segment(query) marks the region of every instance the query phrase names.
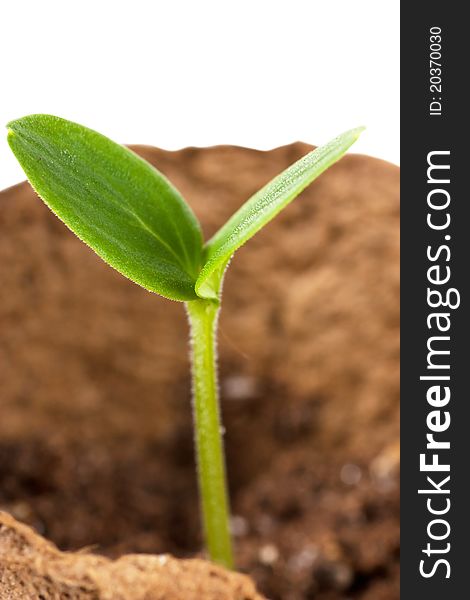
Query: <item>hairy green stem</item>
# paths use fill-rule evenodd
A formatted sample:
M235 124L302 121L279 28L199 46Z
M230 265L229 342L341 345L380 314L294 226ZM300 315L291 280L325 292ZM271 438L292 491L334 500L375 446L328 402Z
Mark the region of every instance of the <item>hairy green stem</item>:
M228 568L233 568L232 548L229 527L229 503L228 499L219 405L216 366L216 333L219 308L217 302L200 299L186 303L191 329L191 349L193 388L193 405L195 432L195 440L198 470L198 477L206 542L210 557L214 561Z

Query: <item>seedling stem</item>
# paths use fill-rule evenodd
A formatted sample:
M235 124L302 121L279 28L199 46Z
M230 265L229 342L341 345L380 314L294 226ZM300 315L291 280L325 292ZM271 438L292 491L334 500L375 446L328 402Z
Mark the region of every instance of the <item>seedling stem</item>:
M216 334L219 309L218 302L200 299L186 303L191 329L191 351L193 394L193 411L195 426L195 440L199 486L207 548L212 559L228 568L233 568L233 558L229 527L229 507L222 435L216 369Z

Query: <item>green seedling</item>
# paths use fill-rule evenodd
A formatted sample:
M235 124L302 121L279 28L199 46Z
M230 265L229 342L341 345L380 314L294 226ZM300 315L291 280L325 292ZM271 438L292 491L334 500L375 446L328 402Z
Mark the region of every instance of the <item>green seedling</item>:
M362 128L350 130L304 156L267 184L246 202L208 241L204 243L200 224L189 206L174 186L156 169L130 150L83 126L50 115L32 115L11 122L8 126L8 142L34 189L47 205L72 231L107 263L129 279L150 291L185 304L190 324L195 440L203 521L207 549L212 560L230 568L233 564L229 524L229 509L219 408L216 363L216 333L224 274L234 252L270 221L317 177L342 157L359 136Z

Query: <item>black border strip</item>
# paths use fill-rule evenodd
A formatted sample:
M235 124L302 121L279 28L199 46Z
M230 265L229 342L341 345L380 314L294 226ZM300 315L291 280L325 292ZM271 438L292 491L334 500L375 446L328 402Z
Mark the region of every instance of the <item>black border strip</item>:
M467 92L468 25L464 15L465 3L429 1L423 4L401 3L401 194L402 204L401 239L402 273L401 311L402 319L401 383L402 461L401 597L407 600L459 599L470 595L467 579L470 575L469 527L470 509L470 440L469 395L465 387L465 373L470 371L470 340L466 306L470 276L470 223L468 207L470 196L467 186L467 177L470 172L469 151L464 148L464 140L470 130L468 117L464 111ZM441 28L441 36L441 89L430 89L431 27ZM443 292L455 287L460 296L460 306L454 309L444 307L430 308L427 295L427 287ZM444 425L447 413L451 420L449 428L434 435L435 439L450 442L450 449L428 450L426 434L431 433L427 419L429 412L440 410L439 416L430 417L431 426ZM451 394L449 403L432 407L427 398L427 390L434 385L448 386ZM445 190L450 196L449 206L441 211L428 207L428 194L432 189ZM428 464L435 452L439 463L450 465L450 471L423 472L420 468L420 455L424 453ZM428 152L449 150L449 155L433 155L432 161L450 165L447 177L444 169L431 171L430 183L427 178ZM431 318L431 329L426 320L434 312L449 313L450 328L446 333L438 331L436 318ZM433 340L430 347L450 350L450 354L428 356L427 344L431 336L449 336L449 340ZM439 231L426 224L429 212L435 223L444 223L447 212L451 220L448 227ZM431 477L441 490L449 489L449 493L419 494L418 489L434 489L427 476ZM429 275L441 279L451 271L448 283L430 284L428 269L439 264ZM450 528L448 535L441 540L430 539L429 531L437 538L447 533L446 523L429 524L435 519L446 520ZM420 380L420 376L449 376L451 380ZM431 198L445 203L446 193L437 191ZM449 365L449 369L429 369L428 358L436 365ZM436 259L430 261L427 251L434 257L443 246L448 246L451 255L443 248ZM441 515L431 515L429 508L436 510L450 509ZM441 102L432 106L434 113L430 112L430 102ZM458 295L454 293L450 297L455 304ZM429 542L432 553L424 553ZM422 571L433 576L424 577L420 572L420 563ZM449 475L449 481L440 484ZM439 322L444 326L446 317Z

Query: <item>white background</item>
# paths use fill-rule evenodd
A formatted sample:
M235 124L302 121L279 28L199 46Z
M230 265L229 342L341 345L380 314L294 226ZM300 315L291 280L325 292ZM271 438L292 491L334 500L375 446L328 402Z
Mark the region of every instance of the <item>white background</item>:
M399 163L399 0L390 0L135 0L27 1L9 0L0 3L0 53L1 59L0 124L27 114L45 112L68 118L98 130L121 143L145 143L173 150L188 145L202 146L228 143L267 149L297 140L320 144L344 130L363 124L368 128L353 150ZM0 189L25 179L3 136L0 140Z

